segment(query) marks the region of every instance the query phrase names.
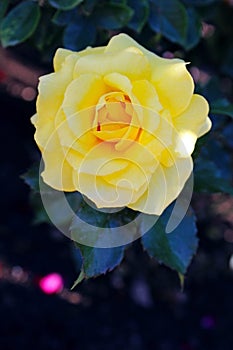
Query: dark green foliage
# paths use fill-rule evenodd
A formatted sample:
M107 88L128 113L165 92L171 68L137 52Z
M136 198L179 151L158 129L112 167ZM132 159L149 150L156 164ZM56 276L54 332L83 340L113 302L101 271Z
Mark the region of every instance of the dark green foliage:
M83 0L52 0L48 0L48 1L52 7L63 10L69 10L75 7L80 4Z
M150 26L155 32L160 33L168 39L179 44L183 45L187 36L188 24L188 17L185 8L181 2L177 0L169 0L165 1L161 0L150 0L150 13L149 22Z
M144 30L149 34L150 40L153 40L153 35L158 34L162 40L166 39L181 46L187 50L191 49L197 45L201 37L200 29L201 17L199 12L199 4L202 8L214 2L213 0L202 1L160 0L124 0L120 1L110 0L69 0L25 1L8 6L11 2L8 0L3 0L0 5L0 18L4 16L1 33L1 40L3 47L12 46L31 38L36 48L42 52L43 59L48 59L51 50L48 48L55 48L61 46L75 50L80 50L99 41L101 45L106 43L104 42L111 34L111 30L124 31L131 31L136 34L142 33L146 37ZM45 27L49 38L44 35ZM44 51L47 50L50 52L46 55ZM43 18L47 19L46 23Z
M40 18L40 10L39 5L32 1L24 1L12 9L6 16L3 20L1 24L0 33L1 40L3 47L13 46L22 42L29 38L34 32L39 22Z
M0 3L0 19L4 16L6 12L9 5L9 0L2 0Z
M150 256L156 258L160 263L164 263L166 265L182 274L185 274L192 258L196 251L198 242L196 235L197 231L195 221L195 217L191 210L187 213L180 224L172 232L168 233L166 231L166 226L171 213L172 205L166 209L152 229L142 237L142 243L144 248Z

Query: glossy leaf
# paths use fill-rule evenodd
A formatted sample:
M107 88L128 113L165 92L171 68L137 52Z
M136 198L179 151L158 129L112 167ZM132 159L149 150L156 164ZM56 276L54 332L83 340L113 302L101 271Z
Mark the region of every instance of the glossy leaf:
M196 162L194 170L195 179L195 183L194 188L195 192L217 193L221 192L226 193L233 195L233 187L227 179L224 179L222 172L214 162L210 160L200 158Z
M1 0L0 3L0 19L4 16L6 12L9 5L9 0Z
M78 277L73 284L71 288L72 291L79 283L80 283L85 279L85 275L83 270L82 269Z
M75 21L76 14L76 10L72 10L68 11L57 10L55 14L52 19L52 22L56 24L56 25L63 26L67 25Z
M91 14L96 5L99 1L97 0L85 0L82 6L82 9L85 14L86 16L87 14L87 16Z
M55 8L63 10L69 10L77 6L84 1L82 0L48 0L49 4Z
M128 3L128 4L134 11L134 13L131 19L128 24L128 27L140 33L146 23L148 19L149 13L149 5L148 0L142 0L140 1L136 0L129 0Z
M93 13L94 18L97 26L98 26L104 29L111 30L118 29L123 27L126 26L132 17L134 12L131 8L123 4L112 3L108 3L97 7L96 8Z
M194 215L190 209L177 228L170 233L166 233L166 226L171 212L172 206L169 206L165 211L151 230L143 236L141 240L144 248L151 257L156 258L159 262L164 264L182 274L184 275L190 263L192 258L196 252L198 241L196 234L197 231L195 222L196 220Z
M185 4L195 6L206 6L219 1L220 0L183 0Z
M35 192L39 192L40 188L39 187L39 165L37 164L35 164L29 168L27 172L21 175L21 177L30 188Z
M180 43L178 44L185 45L186 40L188 27L188 16L184 6L180 1L176 0L166 0L168 1L160 0L150 0L150 8L149 25L155 32L160 33L165 37L173 42Z
M40 18L40 9L37 3L30 1L25 1L12 9L2 21L0 34L3 47L13 46L22 42L29 38L34 32L39 22Z
M74 22L69 25L65 28L63 39L64 47L71 50L75 50L78 51L84 49L88 46L92 45L94 43L96 36L96 29L93 23L88 18L82 17L76 22Z
M98 248L90 247L82 245L78 245L82 256L83 262L82 270L83 275L82 277L86 278L95 277L99 275L103 274L114 269L114 268L120 264L124 256L124 252L125 248L124 246L120 247L110 248Z
M229 103L229 101L225 99L221 99L216 101L211 104L211 112L212 114L216 114L225 115L230 117L233 118L233 104Z
M196 46L200 40L201 36L201 27L202 27L200 18L197 13L193 8L189 8L187 9L188 21L188 26L186 38L184 42L184 47L188 50L189 50Z
M115 267L120 264L123 258L124 254L125 246L116 247L112 248L100 248L92 247L80 244L81 243L75 243L78 249L80 250L83 262L82 269L82 277L87 278L94 277L112 270ZM122 224L126 218L128 213L127 209L117 213L111 214L99 211L90 206L84 201L83 201L77 213L78 218L92 226L94 231L96 227L110 227L115 224L118 226L119 222L114 221L114 218L118 217ZM75 242L79 241L75 237L84 234L85 235L91 233L86 231L86 225L83 232L79 219L77 222L75 216L70 229L72 236ZM76 280L75 285L78 283Z

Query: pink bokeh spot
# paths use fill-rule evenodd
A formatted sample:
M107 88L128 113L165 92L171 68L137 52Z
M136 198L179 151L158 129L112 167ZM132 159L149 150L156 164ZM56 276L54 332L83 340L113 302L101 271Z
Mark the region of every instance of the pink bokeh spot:
M60 274L56 273L52 273L50 274L49 274L40 279L39 284L40 289L46 294L53 294L58 293L62 290L64 285L62 276Z

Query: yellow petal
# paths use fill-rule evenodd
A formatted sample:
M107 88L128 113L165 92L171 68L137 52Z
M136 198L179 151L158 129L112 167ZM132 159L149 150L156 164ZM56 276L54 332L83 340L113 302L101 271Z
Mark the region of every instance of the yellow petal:
M153 173L158 165L158 161L155 156L153 152L151 152L150 148L146 147L138 142L138 141L125 140L125 142L128 142L128 147L120 152L117 152L122 158L127 159L131 162L132 162L136 165L143 170L144 169L147 174Z
M208 103L205 98L199 95L195 94L194 94L187 109L181 114L174 118L174 125L178 131L188 130L194 132L199 138L200 134L201 129L202 131L203 126L206 122L209 111L209 107Z
M149 81L145 80L136 80L138 81L134 81L132 85L133 85L132 91L142 106L149 109L153 110L155 112L159 112L162 108L162 107L159 101L158 95L155 88Z
M43 150L42 155L44 162L45 167L42 176L45 182L53 188L62 191L74 191L76 190L75 186L73 182L73 178L72 176L73 170L69 163L67 162L66 157L61 147L57 144L56 150L52 151ZM56 144L56 140L51 140L54 144Z
M113 37L109 42L105 50L106 53L114 54L129 47L134 47L140 50L147 58L150 65L150 69L152 73L150 80L154 85L159 97L159 100L164 107L169 109L170 112L175 116L183 111L188 105L192 96L194 87L193 79L187 70L185 62L179 59L168 59L162 58L144 48L126 34L120 34Z
M131 104L130 103L126 104L126 112L132 114L133 118L132 122L136 124L133 126L138 126L139 122L141 125L143 122L143 118L142 114L143 112L142 107L138 99L134 93L132 91L132 83L128 77L121 74L117 73L114 72L105 76L104 79L105 83L112 88L116 89L123 92L123 93L129 97Z
M134 81L133 84L132 92L138 101L138 105L137 109L134 102L134 108L138 113L140 109L140 115L141 119L140 120L142 129L147 131L151 133L155 132L159 124L160 120L158 113L162 107L158 99L157 93L153 85L148 81L144 80Z
M149 63L147 58L143 55L141 51L137 52L131 50L128 48L124 50L113 54L111 53L106 53L103 55L95 54L91 54L80 58L77 62L75 69L75 78L83 74L90 73L99 74L103 76L107 75L111 73L117 72L126 76L132 79L138 79L142 78L149 77L150 71Z
M188 154L189 155L193 152L197 138L201 136L209 130L211 126L211 123L208 117L209 107L207 102L202 96L194 94L188 107L185 111L174 119L174 126L177 131L177 144L176 151L184 156Z
M88 174L92 174L98 176L102 176L111 174L123 169L127 167L128 163L126 158L121 155L114 150L114 146L108 142L102 142L97 145L93 147L92 146L83 158L83 161L79 169L80 173Z
M128 161L128 166L124 169L115 173L109 174L111 175L104 176L104 179L109 183L113 185L126 188L131 189L135 192L139 191L139 190L143 185L148 184L150 180L151 174L150 172L147 172L147 169L145 169L139 166L139 165L132 161Z
M131 141L135 141L137 137L140 130L138 124L137 126L135 122L132 122L120 140L116 143L115 148L118 152L124 151L126 149L132 145L128 142Z
M101 96L109 91L108 87L104 83L102 78L98 74L88 73L82 75L76 79L73 80L66 89L65 96L63 104L63 108L67 116L68 117L83 109L91 107L95 107L96 104Z
M152 67L152 74L151 81L154 85L156 89L161 103L165 108L169 110L172 116L176 116L184 111L188 107L193 93L194 87L193 79L188 71L187 71L185 62L181 60L177 59L161 59L159 63L155 62Z
M113 54L130 47L132 48L136 48L140 51L146 56L149 61L150 64L155 62L158 61L158 63L161 59L160 57L146 49L142 46L140 45L133 39L126 34L122 33L119 34L114 36L113 36L106 47L105 50L106 53L111 53Z
M130 80L127 76L120 74L116 72L115 72L105 75L104 80L104 82L112 88L116 89L125 93L129 95L130 94L132 89L132 85Z
M199 130L198 137L200 137L207 133L211 128L212 127L212 123L209 117L207 117L205 122L202 125Z
M163 111L160 115L149 114L150 118L147 118L147 123L144 124L147 125L147 128L143 127L142 131L139 138L139 143L150 150L156 159L159 159L162 152L173 144L173 139L174 127L171 121L171 117L167 111Z
M58 48L56 52L53 61L54 69L55 71L59 71L62 67L63 64L68 56L76 54L73 51L61 48ZM77 53L77 57L78 59L78 55Z
M74 54L68 56L65 61L65 64L63 64L62 69L57 72L58 73L53 73L40 77L40 80L38 88L39 92L37 103L38 122L43 121L43 122L54 118L63 101L65 91L68 85L73 79L73 72L74 66L76 62L76 55Z
M156 170L152 176L147 191L134 203L130 203L129 208L143 212L147 214L157 215L161 215L164 210L171 202L177 198L184 186L192 171L192 161L191 157L189 158L181 159L177 159L173 166L169 167L164 167L161 165L156 168Z
M76 186L82 194L83 193L87 197L93 202L94 202L97 208L110 208L125 207L129 203L132 198L133 194L130 190L123 188L118 188L108 183L101 177L93 175L74 172L73 175L74 182Z
M91 53L97 53L99 54L104 53L104 47L98 47L94 48L88 47L87 48L81 51L77 52L61 48L57 49L56 53L55 54L53 62L54 66L54 70L57 71L61 69L63 64L68 56L72 54L72 55L76 55L76 59L87 55Z

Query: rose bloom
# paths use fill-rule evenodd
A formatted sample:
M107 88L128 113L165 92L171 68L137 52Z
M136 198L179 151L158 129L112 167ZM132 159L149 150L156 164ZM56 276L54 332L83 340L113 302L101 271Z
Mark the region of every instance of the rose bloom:
M179 59L164 59L145 49L126 34L120 34L113 37L105 47L88 48L80 52L58 49L54 58L54 73L42 76L39 85L39 94L37 100L37 114L32 117L32 122L36 128L35 139L42 153L44 163L43 180L53 188L62 191L78 191L93 202L97 208L116 208L127 207L144 213L160 215L163 211L180 193L192 171L193 165L191 156L197 139L210 129L211 123L208 117L208 102L201 96L194 93L194 82L186 67L186 63Z

